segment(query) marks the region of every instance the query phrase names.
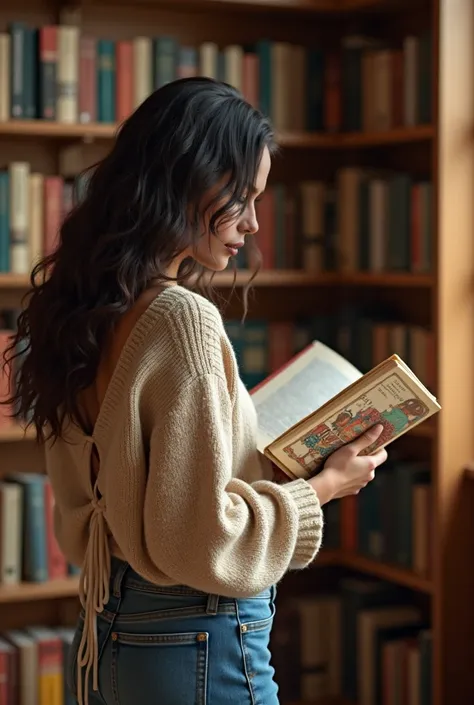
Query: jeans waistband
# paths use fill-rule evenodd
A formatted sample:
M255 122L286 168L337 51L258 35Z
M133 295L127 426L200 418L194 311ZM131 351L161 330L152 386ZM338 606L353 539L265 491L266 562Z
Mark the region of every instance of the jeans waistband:
M146 593L150 594L184 596L205 598L207 602L207 607L206 611L210 614L216 614L220 601L227 601L231 599L197 590L184 585L158 585L150 582L135 572L127 562L113 556L111 560L111 574L110 594L114 601L120 602L124 588ZM255 596L251 599L274 599L276 592L275 586L271 586L270 588Z

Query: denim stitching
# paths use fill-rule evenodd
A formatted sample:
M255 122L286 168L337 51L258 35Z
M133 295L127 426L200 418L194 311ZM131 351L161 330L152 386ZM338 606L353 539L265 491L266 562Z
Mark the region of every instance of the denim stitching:
M132 578L128 577L126 581L125 588L140 592L144 592L152 594L185 596L204 597L208 597L209 593L194 590L185 586L159 586L151 584L143 583ZM266 591L257 595L241 599L250 599L267 600L271 598L271 590L266 590Z
M206 631L206 641L198 641L197 668L196 699L196 705L206 705L207 697L208 667L208 649L209 635Z
M119 700L118 694L117 671L117 659L118 643L115 637L115 634L112 634L112 643L111 666L111 683L112 693L114 701L114 705L120 705Z
M266 628L271 624L274 619L276 611L275 605L271 601L271 616L263 620L254 621L254 622L243 623L246 632L253 631L258 631L262 630Z
M251 700L251 705L256 705L254 693L251 681L249 674L248 667L249 655L246 648L245 641L243 637L242 626L240 619L238 604L236 599L235 604L239 632L239 636L242 653L244 672L248 687Z
M155 621L159 622L171 619L206 616L211 616L206 611L206 606L196 606L192 607L174 608L166 610L161 610L142 613L122 614L117 615L117 619L119 623L130 624L130 623ZM221 604L218 608L217 613L235 614L235 606L231 604ZM100 617L106 621L111 621L114 615L106 610L101 613Z

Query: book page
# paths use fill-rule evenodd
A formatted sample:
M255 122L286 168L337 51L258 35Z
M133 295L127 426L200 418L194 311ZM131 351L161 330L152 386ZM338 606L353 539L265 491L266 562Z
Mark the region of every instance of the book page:
M363 375L342 357L321 343L315 342L279 373L252 392L252 398L257 411L259 428L258 439L258 450L263 453L266 447L297 423L316 410Z
M278 465L285 467L296 477L309 477L320 469L329 455L343 445L353 440L371 427L380 422L385 428L375 444L365 450L363 454L369 454L385 446L417 424L425 420L441 408L431 394L417 384L410 374L405 371L404 366L396 366L378 378L369 378L366 385L357 390L357 385L350 397L321 411L321 418L313 417L274 443L270 450Z

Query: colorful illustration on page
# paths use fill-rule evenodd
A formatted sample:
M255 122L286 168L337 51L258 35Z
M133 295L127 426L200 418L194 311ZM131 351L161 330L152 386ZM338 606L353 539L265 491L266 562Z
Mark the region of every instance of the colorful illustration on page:
M328 418L322 423L316 426L287 446L283 450L288 456L308 472L313 472L321 466L329 455L343 445L353 440L374 425L380 423L385 427L382 434L373 445L364 450L363 454L368 454L392 440L428 414L428 408L405 383L396 372L356 399L336 415Z

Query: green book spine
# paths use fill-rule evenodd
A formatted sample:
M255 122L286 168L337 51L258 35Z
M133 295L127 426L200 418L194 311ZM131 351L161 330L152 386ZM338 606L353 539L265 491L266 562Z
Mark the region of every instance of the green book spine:
M115 43L110 40L99 40L97 47L97 63L98 67L97 76L97 94L98 114L99 122L105 122L110 123L115 121L115 115L116 97L115 93L116 73L115 50Z
M410 253L411 229L411 190L412 182L410 176L403 174L398 174L391 179L389 183L389 227L387 261L388 270L409 271L411 258Z
M257 43L257 52L259 59L259 95L260 109L266 116L270 116L272 96L271 95L271 82L272 70L271 51L272 43L268 40L262 40Z
M170 82L174 81L177 76L177 72L179 51L179 47L175 39L171 37L163 37L156 37L153 42L153 65L154 69L153 84L155 89L158 89Z

